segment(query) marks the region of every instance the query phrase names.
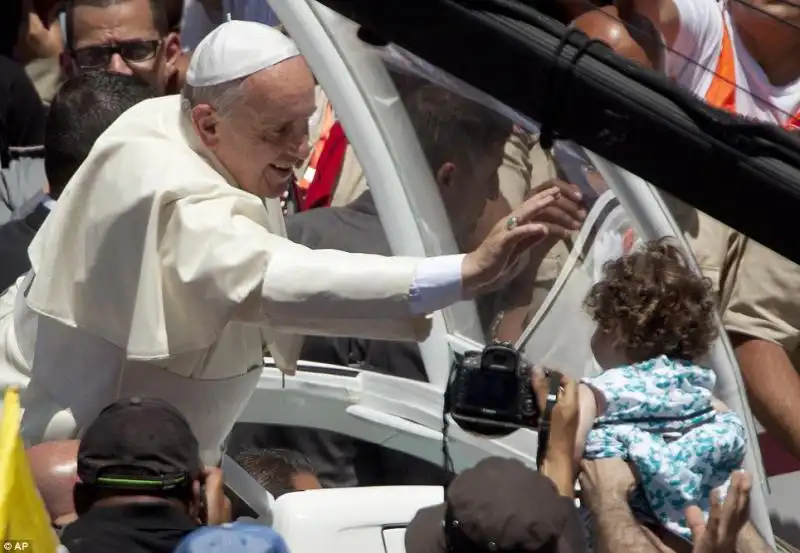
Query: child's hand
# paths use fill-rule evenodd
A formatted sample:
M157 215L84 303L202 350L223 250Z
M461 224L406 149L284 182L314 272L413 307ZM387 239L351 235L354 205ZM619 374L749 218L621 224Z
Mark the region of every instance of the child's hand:
M721 505L718 492L712 492L711 509L707 524L703 519L703 512L696 506L691 506L686 509L685 513L687 524L691 530L694 544L693 553L727 553L735 551L738 534L749 518L749 503L751 484L750 479L744 471L737 471L732 474L730 487L725 502Z

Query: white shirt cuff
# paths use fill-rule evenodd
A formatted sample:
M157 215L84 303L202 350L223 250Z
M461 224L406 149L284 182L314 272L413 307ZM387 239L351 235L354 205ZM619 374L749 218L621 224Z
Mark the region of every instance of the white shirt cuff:
M409 293L410 310L413 315L421 315L437 311L462 300L462 265L466 254L458 254L426 258L421 261L416 270Z

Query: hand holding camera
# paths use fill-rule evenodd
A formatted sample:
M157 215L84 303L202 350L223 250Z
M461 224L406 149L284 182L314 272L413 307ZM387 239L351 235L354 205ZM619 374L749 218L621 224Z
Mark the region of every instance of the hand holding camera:
M485 347L482 352L475 351L466 353L461 361L455 364L447 390L448 411L458 425L482 434L497 435L506 435L520 428L540 429L541 415L546 412L548 425L555 423L557 432L571 435L573 443L577 427L579 411L577 393L577 383L559 373L533 368L508 342L496 342ZM486 427L485 431L471 429L475 425Z
M574 474L573 459L579 416L578 386L574 380L554 371L534 370L509 343L497 342L488 346L481 352L467 352L460 363L456 363L448 386L446 401L448 411L457 424L467 431L488 436L505 436L520 428L530 428L538 431L538 445L537 462L539 469L555 482L562 494L569 497L573 495Z
M458 425L467 430L480 434L502 436L521 428L538 429L540 411L533 393L531 382L532 368L509 343L499 342L487 346L482 352L467 352L461 362L455 365L447 391L448 410Z
M548 456L552 454L566 457L572 459L580 415L578 392L578 386L576 381L558 372L534 369L533 374L532 385L540 412L544 412L546 408L546 403L550 394L552 379L558 379L558 386L550 419L551 437L549 441Z
M537 464L540 471L553 481L562 496L573 498L576 475L573 460L575 452L575 444L579 423L579 403L577 382L557 372L536 370L533 375L533 386L542 415L539 432L539 448L537 452Z

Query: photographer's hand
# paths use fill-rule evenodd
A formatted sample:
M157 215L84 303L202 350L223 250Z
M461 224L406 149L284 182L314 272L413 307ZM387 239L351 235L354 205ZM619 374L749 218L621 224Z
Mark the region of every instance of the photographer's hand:
M552 410L551 417L550 436L541 471L555 483L562 496L569 497L574 497L574 484L576 476L573 469L573 462L575 441L579 420L579 405L577 381L562 375L556 404ZM542 371L534 370L532 377L532 385L541 413L544 413L548 393L549 379Z
M551 415L551 434L548 453L572 456L575 442L575 438L578 427L580 411L578 396L578 382L562 374L560 378L560 385L557 400ZM547 399L549 383L549 378L542 370L534 370L532 377L533 388L540 411L544 413Z
M207 525L217 525L226 523L231 521L231 503L225 495L224 490L223 474L220 468L215 467L211 467L206 469L204 473L205 497L207 512Z

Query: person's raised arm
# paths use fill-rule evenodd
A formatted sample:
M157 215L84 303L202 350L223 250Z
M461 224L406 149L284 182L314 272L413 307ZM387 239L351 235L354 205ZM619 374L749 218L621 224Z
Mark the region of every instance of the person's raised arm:
M744 525L739 533L736 544L736 553L773 553L773 550L764 539L752 523L748 521Z
M796 265L749 239L745 245L742 259L735 274L730 277L733 284L723 317L723 324L731 338L754 415L772 437L776 438L794 456L800 458L800 412L795 401L800 393L800 377L787 352L794 352L800 343L800 310L796 299L800 290L800 277Z
M771 550L748 521L751 484L750 479L744 471L737 471L732 474L730 486L724 502L720 501L718 491L712 493L710 514L705 522L702 511L696 506L687 507L685 514L687 523L692 533L693 553L729 553L735 551L739 553L765 553Z
M331 329L330 321L337 319L348 322L350 335L367 338L396 339L411 339L386 335L374 325L376 320L389 321L393 318L421 317L461 300L472 298L502 275L520 256L547 236L547 227L537 222L539 212L559 197L559 189L551 188L532 197L505 219L499 222L480 246L471 253L420 259L390 258L325 250L310 250L277 237L273 238L275 254L271 255L266 271L262 293L263 311L270 326L280 330L310 334L341 333L342 329Z
M800 457L800 418L795 398L800 394L800 378L784 347L773 342L750 336L734 334L732 339L742 376L746 386L749 401L754 414L770 435L775 437L793 456Z
M221 189L205 195L193 194L169 203L165 197L158 200L165 224L160 239L158 272L151 274L161 283L152 285L171 292L164 297L166 317L186 317L195 325L170 334L170 349L195 350L208 346L228 321L262 325L281 333L327 336L349 336L368 339L419 341L426 339L431 325L428 314L475 295L507 271L522 254L547 236L547 228L536 221L541 210L559 197L559 189L551 188L532 197L499 224L476 250L468 254L423 258L386 257L306 248L268 230L273 226L260 201L247 193ZM118 267L127 261L117 252L104 250L108 258L104 265ZM152 351L156 339L138 335L136 341ZM130 344L130 336L112 336L109 341Z
M660 549L654 544L634 517L628 503L628 498L636 484L635 476L630 466L619 458L607 458L582 462L579 480L581 487L580 493L582 504L590 510L594 520L596 553L634 552L639 553L660 553Z

